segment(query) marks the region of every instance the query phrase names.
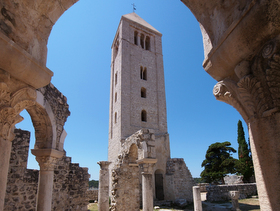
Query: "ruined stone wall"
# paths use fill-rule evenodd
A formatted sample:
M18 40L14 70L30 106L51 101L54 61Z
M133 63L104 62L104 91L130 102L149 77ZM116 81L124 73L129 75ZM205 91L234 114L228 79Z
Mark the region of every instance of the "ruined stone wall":
M250 196L255 195L257 194L257 190L256 183L248 183L244 184L226 185L216 185L208 186L206 187L207 191L207 195L206 196L208 201L212 202L219 201L226 201L231 199L228 194L230 190L231 191L239 191L240 194L239 199L242 199L247 198Z
M129 165L128 163L124 163L116 166L112 172L112 195L111 202L112 206L111 211L122 211L126 210L133 211L139 211L140 207L141 198L140 191L139 170L138 165L134 166L135 165Z
M75 211L73 210L82 211L87 210L88 201L86 193L88 189L88 184L89 178L88 169L79 167L79 164L71 163L71 158L69 157L63 156L59 161L57 165L54 170L54 184L53 191L52 210L55 211Z
M86 194L87 196L88 201L98 201L98 189L89 190L91 189L87 190Z
M12 147L8 177L4 209L5 211L18 210L35 210L37 191L39 171L27 169L27 162L29 146L30 138L30 132L21 130L16 128L14 132L16 134L15 138L12 143Z
M196 185L195 184L191 174L184 161L184 159L180 158L174 158L168 160L166 166L166 182L165 199L174 201L177 199L185 199L189 202L193 202L192 186Z
M9 171L5 202L4 211L21 210L35 211L37 194L39 171L27 169L27 163L30 138L30 132L17 129L15 131L16 136L12 143L12 147ZM53 195L52 210L61 211L79 210L80 211L87 210L88 198L87 200L86 194L88 187L89 176L87 168L82 168L77 164L71 164L71 158L64 155L59 161L54 171L54 180Z

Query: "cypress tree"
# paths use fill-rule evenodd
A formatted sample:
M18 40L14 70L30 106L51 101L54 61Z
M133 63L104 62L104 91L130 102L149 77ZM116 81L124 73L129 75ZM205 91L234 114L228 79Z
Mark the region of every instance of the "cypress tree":
M254 169L253 168L253 164L252 159L250 155L250 151L247 143L245 139L245 135L244 130L242 124L242 123L239 119L238 124L238 140L237 138L238 144L238 153L239 161L237 167L237 171L241 174L243 175L243 181L245 182L249 182L250 179L253 174Z

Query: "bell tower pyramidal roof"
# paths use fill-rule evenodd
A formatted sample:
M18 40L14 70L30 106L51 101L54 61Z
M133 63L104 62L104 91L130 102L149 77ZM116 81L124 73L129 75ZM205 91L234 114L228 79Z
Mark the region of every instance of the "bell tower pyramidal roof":
M124 18L131 21L135 23L137 23L161 35L161 33L148 23L138 15L134 12L132 13L130 13L122 16L122 18Z

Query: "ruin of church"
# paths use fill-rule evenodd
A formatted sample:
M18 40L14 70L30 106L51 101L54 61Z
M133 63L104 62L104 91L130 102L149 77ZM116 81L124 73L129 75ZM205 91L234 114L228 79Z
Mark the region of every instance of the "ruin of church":
M186 0L181 0L191 11L199 23L203 37L204 55L203 67L218 83L214 88L213 93L217 99L233 106L242 116L248 125L253 161L261 210L270 211L279 209L280 203L280 184L279 180L280 172L280 147L279 142L280 120L280 79L279 75L280 65L280 21L279 16L280 2L276 0L213 1L198 0L194 1ZM51 210L53 186L54 166L64 154L63 143L65 136L63 127L65 116L57 122L53 111L38 89L51 83L53 72L46 67L47 53L47 42L53 26L65 11L79 0L30 1L0 0L0 116L0 211L4 210L5 197L7 189L7 182L10 178L9 170L12 142L17 132L14 128L16 124L23 120L19 113L25 109L30 112L36 134L35 155L40 165L36 206L36 210ZM143 104L143 108L135 113L135 118L125 117L126 124L130 123L132 119L140 119L140 124L146 124L147 127L123 137L112 127L113 136L121 137L117 143L122 146L121 152L108 159L118 159L112 172L112 192L114 203L119 204L127 202L131 197L117 198L129 193L140 201L140 188L132 192L130 187L139 185L139 168L141 172L143 199L149 206L155 193L153 189L155 168L160 167L160 163L157 158L156 143L159 138L158 132L165 128L164 124L153 130L149 127L155 123L153 119L162 108L151 110ZM124 49L129 50L132 58L136 58L136 52L129 49L134 45L143 49L138 58L145 60L148 52L154 52L154 59L159 59L161 45L159 41L157 32L143 25L134 23L125 31L123 26L129 26L128 21L123 19L118 30L119 39L115 39L112 68L122 62L129 62L131 58L119 56ZM118 71L116 87L124 84L124 80L128 80L126 85L138 90L136 95L131 95L129 102L133 101L135 97L146 93L146 99L160 94L150 93L150 87L146 87L144 78L148 77L146 85L150 84L152 67L141 62L141 66L130 70L143 79L143 86L133 86L131 79L122 77ZM119 123L124 115L124 111L130 110L134 104L130 103L116 111L113 105L111 116L112 125ZM163 196L167 197L167 193L164 187L167 183L168 172L177 173L175 163L164 169L159 169L158 173L163 175ZM111 96L111 104L116 99L118 103L121 98L127 98L127 94L117 93L116 97ZM106 172L108 163L100 163L101 173ZM129 186L122 185L127 178ZM199 85L199 77L192 80L197 80ZM161 138L169 136L162 134ZM182 53L179 57L186 57ZM134 128L141 128L137 124ZM124 125L119 125L122 130ZM179 164L182 160L176 160Z
M39 142L45 134L42 133L42 128L49 126L47 122L46 110L56 123L56 137L57 141L56 145L60 150L60 156L49 160L46 155L36 158L40 165L40 170L28 169L27 166L30 137L30 132L19 129L14 130L15 137L12 142L9 164L7 186L5 193L5 199L3 211L20 210L43 210L42 205L40 207L38 203L42 197L47 197L50 203L48 209L53 211L70 210L87 210L88 199L87 195L88 191L88 181L90 176L88 173L88 168L82 168L76 163L71 163L71 157L66 156L66 153L63 149L64 140L66 133L63 126L67 118L70 114L66 98L54 85L50 84L37 90L37 95L41 100L42 105L36 104L28 110L34 125L37 130L36 133L37 142L34 149L30 149L35 156L38 152L37 148L45 144ZM47 182L42 182L45 175L54 180L47 180L53 188L48 191L44 190L43 185L48 184ZM43 189L44 193L40 195L39 189ZM40 177L42 171L44 175ZM42 120L46 121L43 125Z
M141 203L141 195L148 194L150 198L159 201L174 201L180 199L184 199L190 203L192 200L192 187L194 183L193 179L183 159L170 159L170 150L169 135L167 129L167 122L165 89L161 33L140 17L135 12L122 16L112 45L111 68L110 110L109 117L109 137L108 156L110 176L110 188L112 196L112 206L122 207L122 210L138 210ZM143 186L146 179L152 190L146 190ZM140 175L149 175L148 179L143 177ZM135 201L135 204L130 202Z

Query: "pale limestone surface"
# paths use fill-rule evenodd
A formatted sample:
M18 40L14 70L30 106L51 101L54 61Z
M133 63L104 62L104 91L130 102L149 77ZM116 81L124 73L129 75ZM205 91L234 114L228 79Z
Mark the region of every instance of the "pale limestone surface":
M190 202L192 201L192 186L194 182L190 173L185 164L183 159L179 159L180 162L170 159L170 152L169 135L167 131L166 106L163 63L161 33L145 21L135 13L130 13L122 17L112 45L110 106L109 119L109 136L108 159L111 163L110 168L112 172L110 189L112 194L113 210L138 210L140 206L140 201L138 198L142 195L143 210L151 210L153 207L153 199L158 200L169 200L184 199ZM172 171L167 172L172 162ZM147 113L143 121L143 110ZM130 179L125 176L123 170L129 175ZM123 202L129 199L129 204ZM148 174L146 168L150 169ZM134 174L138 175L137 180Z

